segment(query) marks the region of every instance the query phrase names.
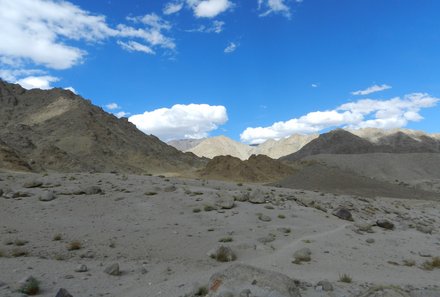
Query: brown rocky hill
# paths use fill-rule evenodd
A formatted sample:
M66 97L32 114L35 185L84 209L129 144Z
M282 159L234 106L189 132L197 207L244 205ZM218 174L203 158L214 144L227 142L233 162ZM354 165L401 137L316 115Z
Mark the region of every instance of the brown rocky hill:
M427 136L423 136L416 138L399 131L389 135L384 135L373 142L342 129L337 129L326 133L322 134L317 138L311 141L295 153L289 155L281 158L281 160L288 161L295 161L310 156L322 154L357 154L380 153L440 153L440 141L433 137Z
M287 176L295 172L294 168L286 165L279 161L263 155L253 155L247 160L243 161L238 158L230 156L218 156L209 161L204 169L199 171L200 176L204 178L226 180L250 182L264 182L275 181Z
M47 170L64 171L131 172L135 173L150 172L179 172L203 166L205 161L189 153L183 153L164 143L154 136L144 134L126 119L119 119L72 92L62 89L42 90L38 89L26 90L19 85L6 83L0 80L0 160L6 158L8 162L3 161L0 166L16 169L15 165L37 171Z

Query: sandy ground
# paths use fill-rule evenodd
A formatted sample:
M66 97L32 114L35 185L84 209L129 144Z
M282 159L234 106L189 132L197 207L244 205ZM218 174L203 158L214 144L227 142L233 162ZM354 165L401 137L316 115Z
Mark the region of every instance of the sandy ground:
M14 290L16 283L30 274L40 281L41 289L39 296L55 296L59 288L65 288L74 296L121 296L130 297L153 296L183 296L208 283L210 276L236 262L280 272L300 282L301 296L356 296L374 285L394 285L402 287L412 296L440 297L440 269L423 270L423 263L440 255L440 201L385 198L364 198L308 191L213 181L115 174L50 174L45 176L32 174L0 173L0 188L4 193L0 201L0 296L22 296ZM209 211L219 197L242 197L258 188L269 196L265 204L235 201L233 209L216 209ZM237 260L229 263L220 263L208 257L207 252L221 245L230 246L237 256ZM293 253L304 246L312 250L311 261L300 264L293 263ZM351 211L354 221L343 220L333 215L332 210L342 205ZM395 230L387 230L374 225L366 232L365 224L374 224L377 219L387 219L395 224ZM105 274L104 269L112 263L119 263L122 273L119 277ZM327 279L332 283L334 290L328 293L315 288L317 282ZM104 193L79 195L78 191L97 185ZM56 199L46 202L38 200L45 191L53 191ZM44 185L34 188L24 188L25 183L32 180L41 181ZM70 251L66 248L73 240L82 243L79 250ZM341 274L350 274L353 283L339 282ZM74 272L80 263L87 266L88 272ZM224 237L232 237L232 242L218 243ZM17 251L25 251L27 255L14 257ZM262 221L260 213L268 217L271 221ZM53 240L56 234L61 234L61 240Z

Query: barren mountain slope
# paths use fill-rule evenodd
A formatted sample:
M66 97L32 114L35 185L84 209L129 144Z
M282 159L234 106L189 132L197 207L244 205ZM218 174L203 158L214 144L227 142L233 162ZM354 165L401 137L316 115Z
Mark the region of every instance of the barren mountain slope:
M235 141L227 137L223 136L219 136L210 138L204 140L196 146L187 151L193 153L198 156L201 157L213 158L217 156L224 156L228 155L244 160L248 159L252 150L250 146Z
M180 171L203 165L203 161L191 154L185 154L172 147L167 145L154 136L145 135L126 119L119 119L71 92L66 90L54 89L46 91L37 89L28 91L17 85L10 84L0 81L0 137L4 143L12 149L35 170L80 171L92 171L107 172L111 171L130 172L149 172Z

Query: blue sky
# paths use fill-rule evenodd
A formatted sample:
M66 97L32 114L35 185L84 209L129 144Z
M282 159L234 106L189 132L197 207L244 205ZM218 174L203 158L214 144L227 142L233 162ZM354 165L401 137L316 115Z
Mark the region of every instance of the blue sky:
M79 94L110 112L128 117L145 132L155 134L164 139L224 135L249 143L261 142L270 138L280 138L295 133L315 133L337 127L373 127L386 128L405 127L439 133L440 109L437 103L440 93L440 1L378 0L179 0L171 1L133 0L90 1L86 0L57 1L53 0L0 0L0 27L0 76L7 80L20 83L29 88L71 87Z

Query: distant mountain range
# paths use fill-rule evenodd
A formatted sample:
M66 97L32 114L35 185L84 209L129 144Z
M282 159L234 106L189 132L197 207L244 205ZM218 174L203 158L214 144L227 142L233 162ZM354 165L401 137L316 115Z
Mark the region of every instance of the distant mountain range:
M379 152L388 153L425 153L440 152L440 134L428 134L421 131L417 131L405 129L393 129L387 130L371 128L352 130L337 129L320 135L315 134L309 135L293 135L289 137L278 140L269 140L257 146L250 146L233 140L225 136L220 136L196 140L180 140L168 143L187 152L191 152L200 157L206 157L211 159L217 156L228 155L244 160L248 159L252 155L266 155L274 159L282 158L286 160L300 159L309 155L324 154L342 154L375 153Z

